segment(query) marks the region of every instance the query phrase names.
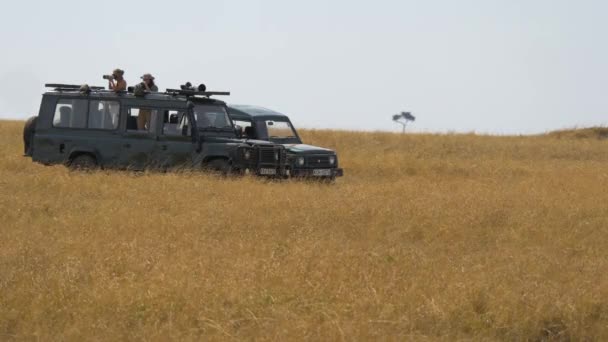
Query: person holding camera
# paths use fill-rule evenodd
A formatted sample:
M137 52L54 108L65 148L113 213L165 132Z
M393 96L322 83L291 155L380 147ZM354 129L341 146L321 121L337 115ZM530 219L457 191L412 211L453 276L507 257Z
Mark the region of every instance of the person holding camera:
M142 82L135 87L134 92L135 96L145 96L146 93L153 92L157 92L158 88L154 82L154 77L148 73L141 76ZM156 117L151 109L147 108L140 108L137 120L137 124L138 130L148 130L152 129L151 122Z
M115 91L113 92L117 92L126 91L127 87L127 84L123 77L124 73L124 71L120 69L116 68L112 73L112 75L110 75L107 78L109 82L109 89ZM106 78L105 75L104 78Z
M155 78L149 73L145 73L141 78L143 81L142 80L141 84L147 92L158 92L158 88L154 82Z

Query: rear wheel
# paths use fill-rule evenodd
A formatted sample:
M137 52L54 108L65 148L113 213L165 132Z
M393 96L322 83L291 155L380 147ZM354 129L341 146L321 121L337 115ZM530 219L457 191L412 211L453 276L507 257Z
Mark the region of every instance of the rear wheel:
M69 165L70 169L74 170L83 171L89 171L97 168L97 164L96 159L92 156L87 154L83 154L75 157L70 161Z
M27 120L24 126L23 136L24 144L24 155L27 156L31 156L32 154L32 143L35 132L35 128L37 120L37 116L33 117L32 117Z

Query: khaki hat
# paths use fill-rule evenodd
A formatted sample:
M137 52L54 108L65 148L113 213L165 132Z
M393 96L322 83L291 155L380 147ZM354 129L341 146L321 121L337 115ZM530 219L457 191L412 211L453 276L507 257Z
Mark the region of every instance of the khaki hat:
M153 74L147 73L142 76L141 77L142 80L148 78L152 80L153 80L156 78L151 75Z
M92 91L91 90L88 84L84 84L80 86L79 91L79 92L84 94L88 94Z
M122 70L118 68L116 69L114 69L112 73L114 75L118 75L123 76L124 74L124 70Z

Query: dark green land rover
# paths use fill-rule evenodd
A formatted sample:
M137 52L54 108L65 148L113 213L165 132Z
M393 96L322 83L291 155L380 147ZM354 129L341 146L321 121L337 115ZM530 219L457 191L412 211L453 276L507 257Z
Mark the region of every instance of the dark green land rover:
M263 140L282 145L286 148L287 156L285 171L286 175L294 177L319 177L332 179L343 176L343 169L339 168L338 158L336 152L330 149L303 144L297 132L293 126L288 116L262 107L246 105L228 105L228 112L235 124L238 132L245 139Z
M46 164L64 164L73 168L116 168L140 170L150 168L166 169L179 167L209 169L221 173L249 173L267 176L284 176L286 154L283 146L266 141L240 139L228 114L226 104L210 97L214 95L228 95L228 93L198 91L193 89L171 90L161 93L134 94L133 91L117 93L98 87L52 84L48 86L54 89L43 94L39 114L27 123L24 132L25 154L34 161Z

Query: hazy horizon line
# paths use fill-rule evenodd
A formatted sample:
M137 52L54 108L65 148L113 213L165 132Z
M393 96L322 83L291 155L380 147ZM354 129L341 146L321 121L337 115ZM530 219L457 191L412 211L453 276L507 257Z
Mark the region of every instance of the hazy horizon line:
M349 132L374 133L414 134L461 135L466 135L471 134L481 136L498 136L502 137L513 136L533 136L549 134L553 132L557 132L573 130L578 130L600 128L608 128L608 124L598 124L600 125L582 126L575 125L571 127L565 127L554 129L548 129L541 132L525 132L519 133L497 132L492 132L472 130L450 130L438 131L426 130L406 129L405 133L402 133L400 126L395 128L395 130L373 129L361 129L333 127L308 127L306 126L294 127L298 130L336 131ZM5 114L0 114L0 121L20 121L25 122L29 117L8 116Z

